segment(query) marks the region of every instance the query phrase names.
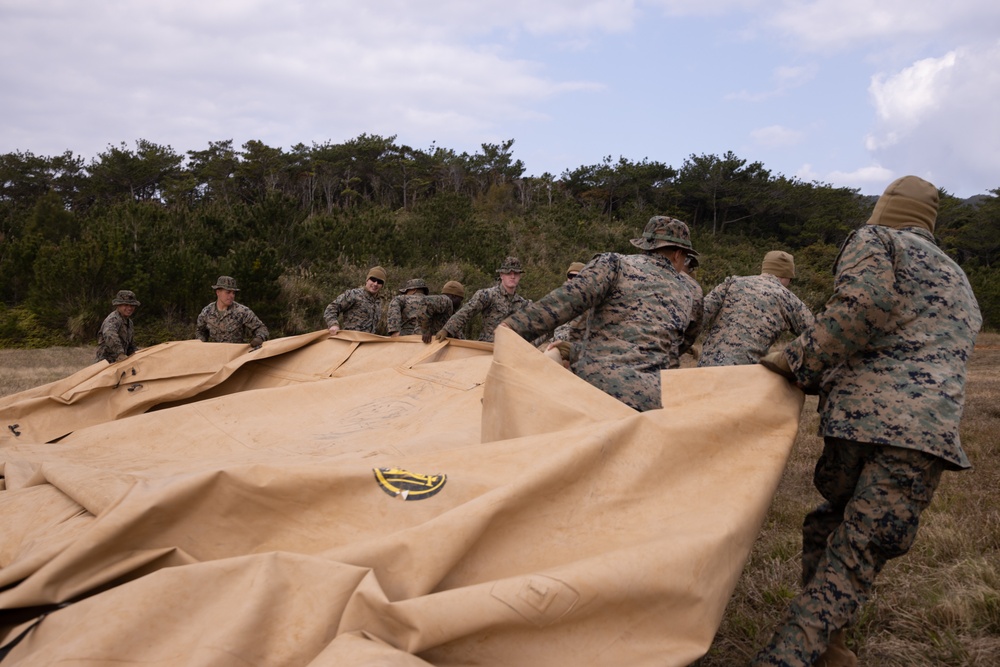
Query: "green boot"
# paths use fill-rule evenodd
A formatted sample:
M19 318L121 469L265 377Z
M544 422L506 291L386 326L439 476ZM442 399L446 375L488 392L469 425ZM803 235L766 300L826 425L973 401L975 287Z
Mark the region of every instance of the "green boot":
M828 648L817 660L814 664L814 667L857 667L858 663L857 657L847 646L845 640L845 634L842 629L833 633L830 637Z

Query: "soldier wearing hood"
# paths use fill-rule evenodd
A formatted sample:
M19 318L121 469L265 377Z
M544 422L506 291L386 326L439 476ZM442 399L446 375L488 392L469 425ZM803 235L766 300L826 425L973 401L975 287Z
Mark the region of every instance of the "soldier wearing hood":
M936 187L921 178L906 175L890 184L878 201L868 222L845 241L835 265L834 293L811 327L781 351L768 354L760 362L806 390L819 393L820 433L825 447L815 469L814 484L825 501L806 516L803 526L802 590L792 601L781 625L753 665L851 667L858 659L845 643L844 631L856 618L887 561L905 554L914 543L921 513L930 503L944 471L971 467L960 443L959 426L963 411L967 364L983 319L970 285L961 268L936 245L933 235L940 197Z

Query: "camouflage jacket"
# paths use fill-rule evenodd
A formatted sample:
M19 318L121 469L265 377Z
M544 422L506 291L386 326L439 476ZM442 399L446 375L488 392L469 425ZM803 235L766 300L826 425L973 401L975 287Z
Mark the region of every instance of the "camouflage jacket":
M196 332L196 337L204 342L241 343L247 343L256 336L266 341L269 337L269 332L267 328L248 306L235 302L225 311L220 311L217 307L217 303L213 301L202 310L197 319Z
M975 296L962 269L935 245L932 234L920 228L897 229L868 225L854 232L845 243L835 265L834 293L812 327L787 346L785 354L800 385L820 391L820 435L861 442L910 448L942 458L952 470L971 467L960 443L959 424L963 412L966 369L982 319Z
M527 340L578 317L573 323L571 369L582 378L639 411L661 407L660 370L679 367L679 355L688 349L698 335L702 305L697 293L665 257L654 254L621 255L616 253L605 253L595 257L572 281L568 281L535 303L510 316L505 323Z
M387 330L390 335L398 332L400 335L421 334L427 329L434 334L452 314L453 308L451 298L446 295L432 295L412 294L410 295L399 295L393 298L389 305L387 321ZM433 328L436 319L437 328Z
M801 300L782 284L779 277L769 274L747 276L732 276L710 291L704 301L704 317L703 328L706 332L698 366L713 366L755 364L764 356L782 333L790 330L796 337L813 324L813 315Z
M433 295L425 297L426 315L428 319L426 324L421 324L421 328L432 334L436 333L443 328L454 312L454 304L451 298L445 294ZM453 338L464 338L464 332L460 331L452 335Z
M324 320L328 328L342 320L339 324L342 329L360 331L375 334L379 331L383 316L383 300L377 295L373 295L364 288L360 287L346 290L327 306L324 312Z
M483 326L478 341L493 342L495 328L512 313L523 308L532 302L515 293L511 295L506 293L501 285L497 284L491 287L478 290L447 322L444 327L450 337L461 337L454 334L464 334L467 325L478 312L482 314Z
M137 350L134 339L134 329L132 320L121 315L117 309L107 316L103 322L98 334L97 341L96 361L106 360L110 363L115 363L120 355L131 356Z

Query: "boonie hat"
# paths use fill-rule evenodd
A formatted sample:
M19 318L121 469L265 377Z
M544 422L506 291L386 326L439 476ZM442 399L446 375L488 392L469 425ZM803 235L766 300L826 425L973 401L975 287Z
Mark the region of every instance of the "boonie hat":
M580 272L585 265L581 262L574 262L570 264L567 270L567 278Z
M125 305L129 305L137 307L141 305L131 290L119 290L112 301L112 306Z
M498 274L513 273L524 273L520 260L516 257L508 256L504 260L497 272Z
M690 238L690 231L685 223L677 219L666 216L653 216L645 227L642 237L629 240L633 245L644 250L652 250L663 247L678 247L686 250L688 254L695 255L699 254L693 249Z
M212 287L215 289L221 289L230 290L236 292L240 291L234 278L229 276L219 276L216 282Z
M399 289L399 293L404 294L410 290L415 289L422 290L425 295L429 294L429 290L426 283L423 279L417 278L415 279L411 279L406 282L403 287Z

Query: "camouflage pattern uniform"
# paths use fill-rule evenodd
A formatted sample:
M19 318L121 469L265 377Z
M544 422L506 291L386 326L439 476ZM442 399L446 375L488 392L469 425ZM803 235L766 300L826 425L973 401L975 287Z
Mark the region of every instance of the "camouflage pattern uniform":
M265 341L269 339L269 332L267 328L249 307L234 301L229 308L223 311L219 310L216 302L212 302L203 309L197 318L196 337L203 342L238 343L246 343L255 338Z
M487 288L477 290L469 301L463 304L461 308L455 314L450 317L443 328L449 336L454 338L461 337L456 335L464 333L468 324L477 313L481 313L483 322L478 341L493 342L495 328L512 313L522 309L532 302L517 294L508 294L499 283Z
M755 660L754 665L811 666L827 647L830 636L851 623L872 589L876 577L889 559L905 555L914 541L921 513L932 499L943 469L964 469L971 466L960 444L959 425L963 410L966 366L982 321L977 302L962 270L935 245L932 234L939 199L936 187L910 175L891 184L876 205L871 221L847 239L836 264L835 292L814 325L788 346L783 357L799 385L820 392L821 433L826 445L815 470L814 483L826 501L806 517L803 529L803 590L791 603L784 622Z
M746 276L732 276L710 291L704 300L704 328L706 332L698 367L711 366L757 364L784 331L790 330L797 336L813 324L813 315L801 300L782 284L779 276L768 274Z
M338 318L342 318L341 329L352 330L366 332L374 334L378 332L383 313L383 300L377 295L373 295L363 287L349 289L341 294L327 306L324 312L324 320L328 328L338 322Z
M98 334L97 348L95 361L105 360L109 363L114 363L122 356L130 356L136 352L136 347L134 337L134 327L131 319L124 316L116 309L105 318Z
M673 267L668 258L655 254L626 255L607 253L596 256L573 280L566 282L535 303L509 317L505 322L524 338L530 339L582 315L572 326L570 341L575 341L570 359L572 372L639 411L661 407L660 370L679 366L679 355L691 345L698 333L701 305L686 279Z
M427 332L433 335L443 328L454 311L454 305L452 299L446 294L423 296L422 312L418 323L419 333ZM459 339L464 338L461 331L451 337Z

